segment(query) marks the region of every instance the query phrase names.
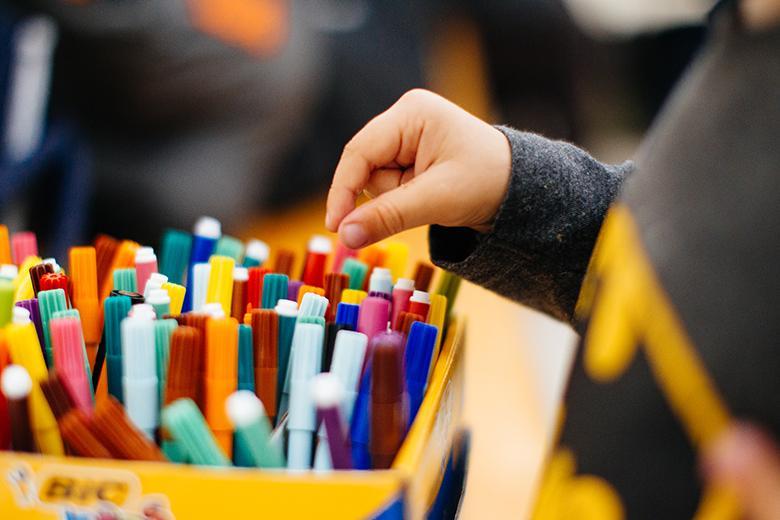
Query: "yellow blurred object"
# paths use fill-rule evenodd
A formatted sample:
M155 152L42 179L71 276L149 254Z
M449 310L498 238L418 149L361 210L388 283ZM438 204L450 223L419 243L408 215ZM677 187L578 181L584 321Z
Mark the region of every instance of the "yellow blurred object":
M341 297L341 303L355 304L359 305L367 297L367 293L365 291L353 289L343 289Z
M42 262L42 258L35 256L29 256L19 267L18 273L13 283L15 288L14 299L15 302L34 298L35 296L32 281L29 275L30 268Z
M447 305L447 299L445 296L438 294L431 294L430 297L431 300L428 315L428 323L437 327L438 331L433 353L431 365L431 371L433 367L435 359L438 357L446 315Z
M170 282L166 282L162 285L162 289L166 290L170 298L170 314L175 316L181 314L186 289L184 286Z
M226 316L230 316L231 310L233 283L233 272L235 265L235 260L229 257L217 255L212 255L209 260L210 270L206 295L206 303L219 303L222 307Z
M394 283L399 278L408 277L411 275L408 271L409 247L406 243L398 241L390 241L385 244L385 259L384 264L391 272Z
M30 420L35 439L39 449L42 453L50 455L64 455L64 450L56 420L40 388L40 382L48 378L48 374L34 324L30 321L23 324L11 323L4 329L11 357L14 363L23 366L28 372L33 382L33 387L30 394Z

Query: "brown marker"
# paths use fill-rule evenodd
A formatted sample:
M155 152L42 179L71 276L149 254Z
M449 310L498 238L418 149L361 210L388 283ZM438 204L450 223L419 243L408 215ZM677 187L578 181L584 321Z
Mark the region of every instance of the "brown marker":
M408 312L403 310L399 315L399 323L397 331L402 333L404 336L408 336L412 324L416 321L425 322L425 319L419 314Z
M42 263L32 266L29 270L29 276L30 276L34 294L36 298L41 289L40 282L41 279L44 275L54 273L54 269L52 264L48 263Z
M2 372L0 384L7 403L8 418L11 426L11 448L15 451L33 453L37 451L34 443L29 410L29 396L32 389L32 380L26 369L20 365L12 365L5 366Z
M92 433L108 450L115 458L131 460L162 461L166 460L159 448L134 426L127 416L121 404L109 394L106 399L100 401L97 405L88 427Z
M349 288L349 276L342 273L328 273L325 277L325 291L324 295L328 298L329 304L325 317L327 322L332 322L334 321L338 304L341 300L341 295L344 289Z
M252 314L252 343L255 361L255 392L262 402L269 419L273 425L276 418L277 395L276 391L279 368L279 315L272 309L253 309Z
M277 273L284 274L291 278L291 275L295 258L295 253L287 249L279 249L277 252L274 267L272 272Z
M243 318L246 311L248 300L248 280L249 276L247 268L238 267L234 269L233 278L233 284L231 304L231 316L240 322L243 322Z
M414 274L414 288L418 290L428 292L433 277L434 271L433 266L422 262L418 262Z
M373 469L386 469L390 467L403 440L407 422L404 398L403 363L403 335L394 332L378 334L372 341L373 347L372 359L369 451Z

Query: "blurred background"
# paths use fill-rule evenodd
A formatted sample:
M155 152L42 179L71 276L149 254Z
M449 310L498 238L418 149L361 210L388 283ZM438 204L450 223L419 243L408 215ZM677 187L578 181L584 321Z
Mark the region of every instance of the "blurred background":
M97 231L156 245L163 227L189 228L197 217L206 213L220 219L226 231L240 237L257 236L272 244L301 243L310 232L321 232L325 193L343 145L364 123L412 87L429 87L483 118L577 143L604 161L620 162L631 157L669 92L705 36L706 13L715 2L700 0L117 0L1 0L0 5L0 117L2 156L0 163L0 219L14 230L31 229L37 233L45 254L63 258L67 245L90 240ZM549 441L575 338L569 328L469 285L460 296L459 311L469 317L466 420L474 435L471 467L462 514L467 519L493 513L516 517L529 514L536 481ZM424 254L424 231L416 230L405 235Z

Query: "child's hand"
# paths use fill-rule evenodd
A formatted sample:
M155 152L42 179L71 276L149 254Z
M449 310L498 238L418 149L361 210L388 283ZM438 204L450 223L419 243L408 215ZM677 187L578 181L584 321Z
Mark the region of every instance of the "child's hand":
M351 248L362 247L409 228L431 224L469 227L482 232L487 231L506 193L511 165L511 151L507 140L501 132L438 95L422 90L412 90L404 95L389 109L372 120L345 145L328 195L326 225L330 231L338 230L342 243ZM355 209L356 198L365 190L373 199Z
M731 428L709 448L704 457L703 468L706 478L711 482L725 486L735 492L741 501L746 517L753 520L775 519L780 518L780 452L767 433L749 424L737 424Z

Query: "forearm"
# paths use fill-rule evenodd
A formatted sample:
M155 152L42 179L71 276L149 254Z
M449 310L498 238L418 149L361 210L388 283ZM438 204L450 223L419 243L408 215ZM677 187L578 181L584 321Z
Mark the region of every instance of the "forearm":
M616 196L624 178L633 170L633 164L629 162L616 166L602 164L580 149L568 143L549 140L537 135L500 127L510 142L512 153L512 170L507 194L497 213L492 231L483 235L467 228L447 228L432 225L429 236L431 253L434 263L482 286L562 320L570 320L590 256L607 209ZM479 189L478 178L474 189Z

